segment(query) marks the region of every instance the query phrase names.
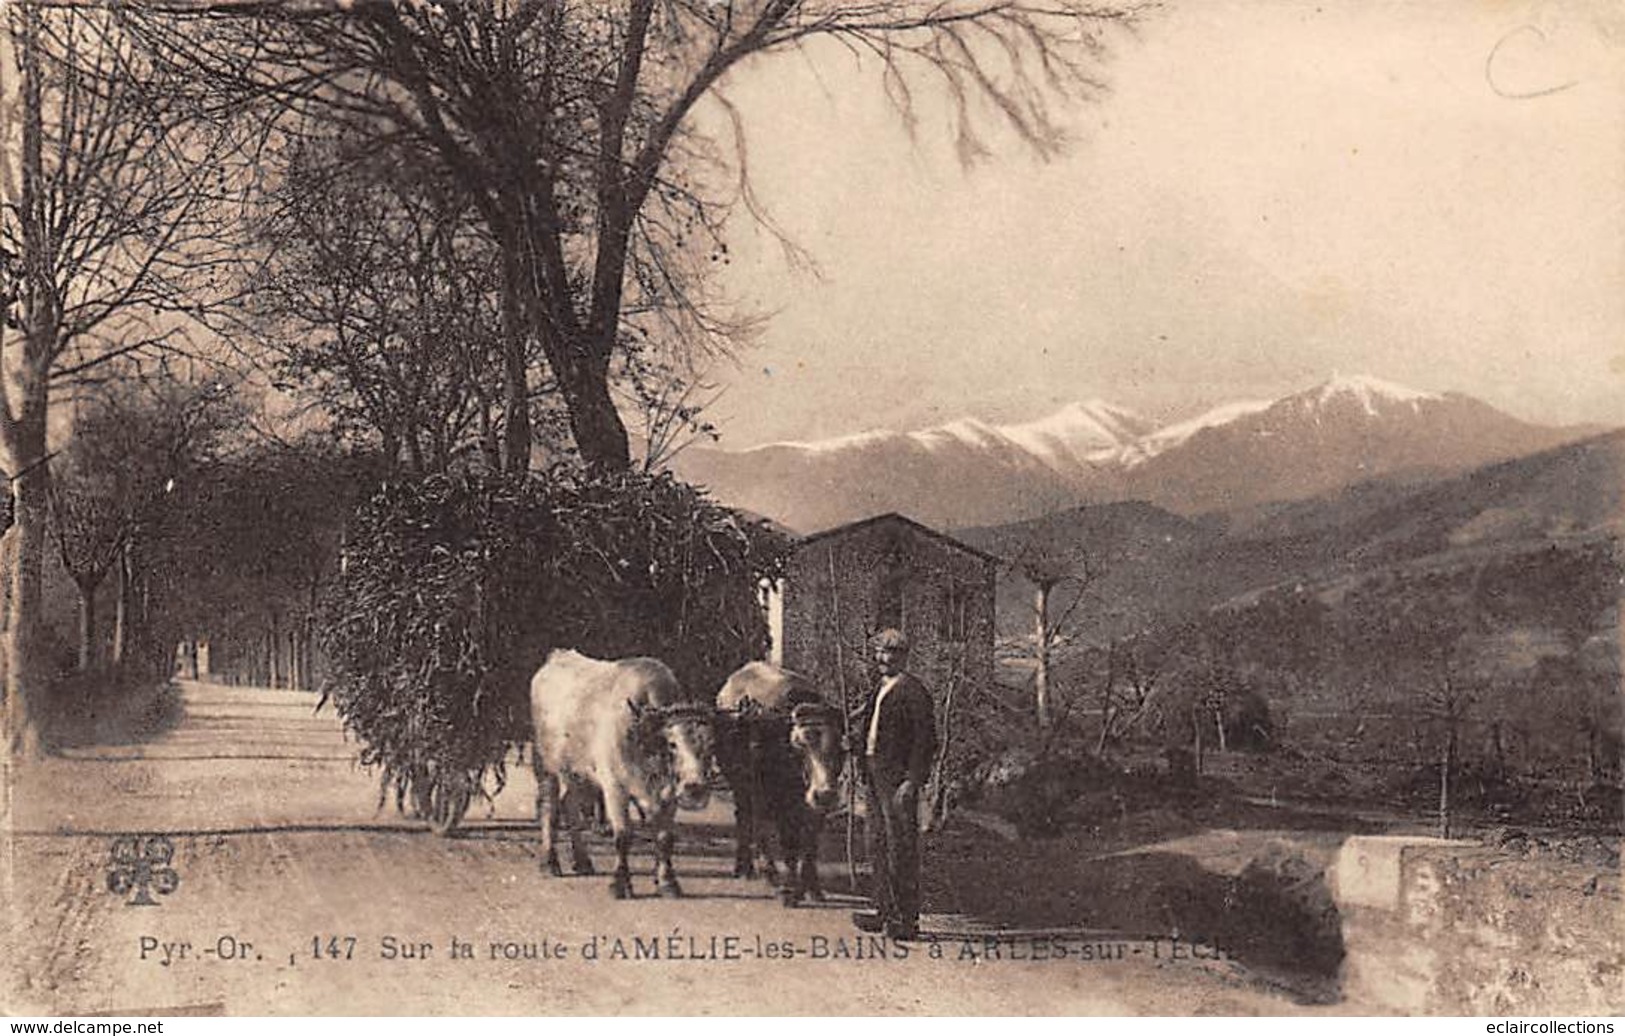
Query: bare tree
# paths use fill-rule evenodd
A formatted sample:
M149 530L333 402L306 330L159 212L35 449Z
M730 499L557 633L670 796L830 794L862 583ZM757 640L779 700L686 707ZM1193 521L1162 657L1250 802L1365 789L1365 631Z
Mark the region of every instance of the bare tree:
M369 2L346 7L175 0L168 10L201 12L225 42L201 44L193 21L166 14L147 19L146 32L180 66L247 98L387 144L447 177L478 211L500 253L504 320L503 408L506 465L520 471L530 463L526 342L538 342L564 400L575 446L588 466L623 470L631 465L629 438L611 388L626 347L643 337L659 337L686 359L726 350L733 325L701 289L704 271L725 260L724 223L739 204L758 212L745 173L743 123L721 92L728 74L746 62L827 42L877 62L885 89L907 123L915 119L917 90L933 79L953 105L962 155L986 150L975 131L977 111L991 111L1042 154L1054 152L1062 137L1050 113L1055 96L1095 93L1106 27L1127 21L1133 10L1061 0L1033 4L1015 0L717 0L701 3L654 0L469 0L465 3ZM696 128L692 115L709 96L731 117L732 141L710 139Z
M1098 707L1101 714L1101 725L1095 748L1096 757L1104 757L1111 747L1119 743L1152 712L1152 707L1166 685L1163 653L1146 638L1126 638L1113 642L1107 649L1107 671L1098 691Z
M494 470L501 467L497 432L503 401L490 388L501 381L501 331L495 253L457 199L375 154L359 153L341 140L319 139L297 143L284 175L264 199L256 236L268 253L249 279L254 328L273 353L277 382L318 405L341 435L378 447L389 467L421 475L477 458ZM535 385L526 406L536 406L551 386Z
M114 359L178 348L199 296L195 294L228 260L218 208L226 137L190 107L188 97L134 46L110 8L52 8L18 2L1 11L0 64L5 66L0 155L0 290L5 324L0 330L0 449L12 480L18 512L9 553L9 610L4 647L7 744L24 755L36 755L40 746L29 700L40 692L35 626L41 602L50 479L47 434L53 390L95 378Z
M102 637L98 623L98 590L109 572L118 573L112 662L120 663L129 637L129 595L135 573L130 570L131 556L169 492L217 455L223 436L241 422L232 387L218 379L192 385L161 376L149 377L125 369L126 376L76 400L73 437L61 455L50 483L52 528L62 563L78 589L80 618L79 669L91 669L98 661Z
M715 387L656 364L652 370L639 373L632 386L636 411L641 417L642 458L640 467L646 471L656 471L669 466L676 457L695 442L704 439L717 440L716 427L704 419L703 412L722 394Z
M1453 779L1458 768L1460 739L1464 723L1478 696L1462 669L1460 645L1461 636L1458 631L1454 636L1442 637L1430 652L1425 667L1422 713L1438 725L1441 733L1438 814L1440 837L1448 838L1451 832Z
M79 633L78 668L83 672L96 664L97 592L107 573L120 558L126 527L120 516L118 492L106 482L109 473L69 467L52 479L49 487L52 528L62 564L77 588L79 599Z
M1541 609L1563 646L1564 655L1547 663L1546 671L1555 675L1557 684L1579 697L1575 715L1580 734L1585 738L1586 776L1577 793L1583 806L1587 788L1603 781L1607 771L1620 767L1621 713L1617 639L1621 570L1611 546L1593 554L1582 552L1545 558L1544 584L1550 589L1541 598ZM1599 651L1587 650L1594 642Z
M1035 708L1039 729L1050 729L1054 721L1054 704L1051 684L1052 654L1070 630L1090 587L1102 574L1101 564L1078 544L1054 542L1035 532L1020 547L1012 564L1034 588L1033 621ZM1052 599L1057 587L1069 586L1072 591L1070 599L1058 613L1054 612Z
M1461 732L1466 719L1477 698L1476 684L1469 672L1468 639L1482 620L1469 606L1477 593L1454 594L1447 576L1428 574L1419 578L1409 593L1393 600L1375 621L1389 658L1406 660L1411 679L1419 686L1419 716L1438 728L1440 740L1438 820L1441 838L1450 836L1453 784L1458 764ZM1474 586L1483 578L1481 569L1472 576Z

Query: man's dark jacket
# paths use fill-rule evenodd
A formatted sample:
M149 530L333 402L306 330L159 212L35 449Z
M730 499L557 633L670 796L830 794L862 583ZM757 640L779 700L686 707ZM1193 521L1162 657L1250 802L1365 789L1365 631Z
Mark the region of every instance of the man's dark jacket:
M895 684L880 703L880 714L874 755L869 758L877 778L888 785L895 786L906 778L913 780L917 792L921 792L929 777L936 750L936 730L933 706L929 691L923 683L911 674L905 672L899 675ZM853 730L857 752L864 753L868 751L868 737L873 710L880 697L878 686L857 715Z

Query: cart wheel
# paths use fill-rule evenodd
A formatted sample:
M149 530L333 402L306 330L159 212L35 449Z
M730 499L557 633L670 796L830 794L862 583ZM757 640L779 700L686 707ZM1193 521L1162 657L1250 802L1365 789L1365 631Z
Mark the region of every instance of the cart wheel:
M453 779L450 786L438 783L433 788L431 794L431 805L428 815L431 830L436 836L447 837L455 831L466 813L472 798L471 790L463 779Z
M418 777L411 781L409 795L412 817L420 819L429 819L434 813L432 788L426 777Z

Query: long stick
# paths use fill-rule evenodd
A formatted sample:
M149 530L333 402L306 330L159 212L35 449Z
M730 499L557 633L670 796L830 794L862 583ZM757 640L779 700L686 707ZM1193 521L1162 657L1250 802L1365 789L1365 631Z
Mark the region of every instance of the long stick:
M851 718L841 642L842 630L840 619L839 596L833 549L832 545L827 550L828 573L829 573L837 681L843 719L843 733L847 744L851 744ZM856 770L849 753L848 766L845 848L850 890L855 894L857 890L855 858L855 796Z

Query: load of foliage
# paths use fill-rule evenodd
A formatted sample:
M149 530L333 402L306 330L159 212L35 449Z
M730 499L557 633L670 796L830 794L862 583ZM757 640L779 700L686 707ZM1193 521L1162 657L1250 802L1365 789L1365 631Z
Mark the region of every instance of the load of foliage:
M322 691L362 746L362 763L382 770L382 794L432 813L430 793L484 788L488 776L501 788L507 754L529 740L528 680L552 648L571 648L600 659L652 654L670 665L691 697L710 701L732 668L765 654L769 634L759 602L761 584L779 576L787 543L767 526L711 502L701 492L667 475L624 472L596 476L563 468L521 479L468 473L386 484L357 511L346 533L342 572L322 602L322 645L331 667Z

